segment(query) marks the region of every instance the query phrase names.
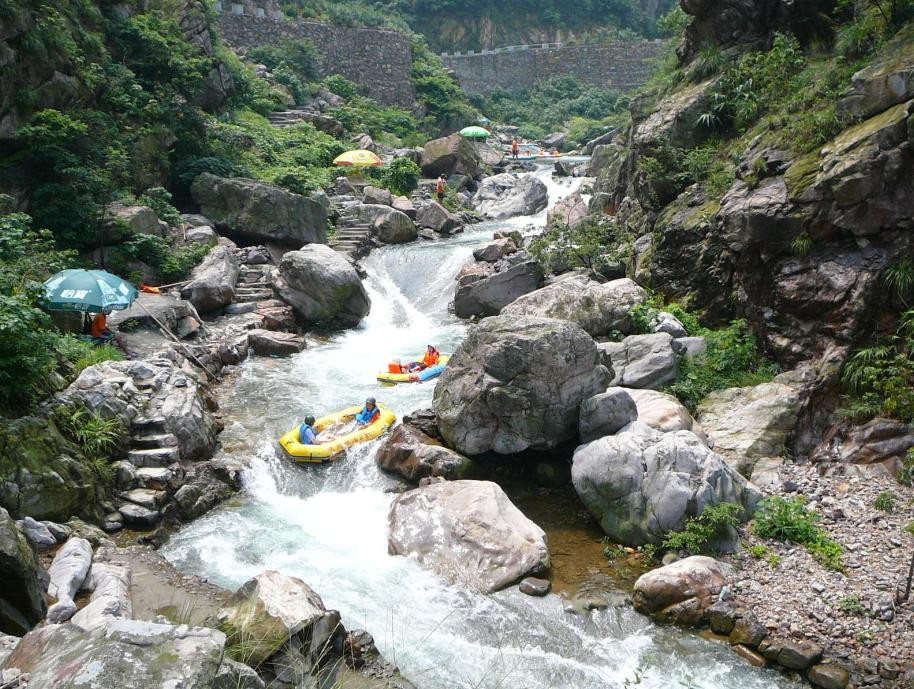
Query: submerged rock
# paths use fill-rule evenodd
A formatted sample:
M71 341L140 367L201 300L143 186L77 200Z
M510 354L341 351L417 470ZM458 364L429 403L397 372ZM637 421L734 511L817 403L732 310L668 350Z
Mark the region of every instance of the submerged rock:
M388 517L390 554L412 557L443 575L485 592L501 589L528 574L544 570L550 565L545 533L514 506L498 485L485 481L454 481L434 483L403 493L394 500Z
M577 436L580 403L605 389L609 373L599 362L597 348L591 337L575 324L563 320L517 316L498 316L485 319L472 328L450 360L435 389L433 404L441 433L448 445L470 456L492 450L501 454L513 454L529 448L548 449Z
M383 470L398 474L410 481L416 482L423 478L431 476L440 477L450 480L460 478L470 466L471 460L456 452L445 447L437 440L427 435L404 420L404 423L396 427L386 438L376 454L377 465Z
M762 496L757 489L728 465L722 457L709 450L693 432L683 431L662 434L638 421L623 431L578 447L573 456L572 480L579 497L607 535L615 542L633 546L649 543L660 543L667 532L682 529L687 518L699 515L707 507L726 501L741 506L745 517L751 515ZM731 529L730 535L719 545L722 550L734 547L737 534Z
M354 267L337 252L324 245L307 245L300 250L286 253L274 273L273 280L274 288L281 299L291 306L302 319L310 323L336 323L346 326L356 326L370 311L370 299Z

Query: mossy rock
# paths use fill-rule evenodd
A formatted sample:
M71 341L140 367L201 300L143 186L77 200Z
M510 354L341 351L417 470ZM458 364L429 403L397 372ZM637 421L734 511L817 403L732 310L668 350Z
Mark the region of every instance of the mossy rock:
M788 198L794 200L801 196L805 190L812 186L818 175L820 167L819 158L819 151L815 150L799 158L792 163L785 173L785 182L788 193Z

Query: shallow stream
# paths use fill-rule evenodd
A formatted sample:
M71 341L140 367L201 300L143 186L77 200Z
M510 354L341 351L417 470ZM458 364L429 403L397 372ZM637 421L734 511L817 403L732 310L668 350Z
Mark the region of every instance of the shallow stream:
M307 351L288 359L252 358L243 364L239 376L223 386L220 400L226 424L218 452L246 464L244 493L182 529L162 551L179 568L231 589L267 568L300 577L319 593L327 607L340 610L346 628L368 629L385 657L421 689L554 689L626 688L767 689L789 686L777 673L753 669L724 646L668 627L656 627L626 605L580 614L564 611L565 599L555 594L539 600L521 594L514 588L487 596L444 581L408 559L387 555L387 514L393 495L384 491L396 483L379 472L374 461L377 442L351 450L346 458L327 466L296 466L276 456L276 439L309 413L319 416L374 396L401 415L430 404L434 383L380 389L373 378L391 358L419 354L427 342L451 352L464 335L466 326L446 311L454 290L454 276L477 246L492 238L494 229L544 224L546 213L477 225L454 238L382 248L363 260L373 309L359 327L320 340L310 339ZM552 180L550 164L533 172L549 186L550 206L578 185L579 179Z

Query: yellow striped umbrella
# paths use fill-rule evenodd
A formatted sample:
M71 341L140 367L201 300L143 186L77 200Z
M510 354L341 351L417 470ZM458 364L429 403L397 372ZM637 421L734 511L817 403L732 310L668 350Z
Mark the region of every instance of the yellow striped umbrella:
M333 163L338 166L370 167L383 165L381 159L374 153L367 150L361 149L346 152L334 159Z

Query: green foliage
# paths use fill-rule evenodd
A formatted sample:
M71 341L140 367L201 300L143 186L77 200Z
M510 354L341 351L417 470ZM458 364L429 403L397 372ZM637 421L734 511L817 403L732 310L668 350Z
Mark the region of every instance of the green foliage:
M721 145L718 139L714 139L688 149L674 147L666 143L653 151L653 155L644 157L639 162L641 172L645 181L652 187L654 197L658 205L665 205L692 184L702 183L709 195L714 198L719 198L731 187L736 178L732 163L722 156Z
M807 509L805 497L798 497L788 500L778 496L773 496L762 501L753 524L753 531L757 536L794 543L804 546L817 561L827 568L839 571L843 570L843 550L840 544L829 537L827 532L819 526L820 516L814 511Z
M776 367L762 356L754 336L745 320L736 320L728 327L719 331L703 330L697 333L704 337L707 349L704 354L694 358L686 358L680 364L680 378L666 389L675 396L691 411L695 410L702 399L711 391L732 387L750 386L770 381L776 373Z
M856 351L846 363L842 375L842 381L848 393L845 398L847 415L863 420L879 414L896 418L908 423L914 422L914 308L902 314L897 332L871 346Z
M393 160L390 165L383 168L383 176L384 186L396 195L407 195L417 188L421 173L419 166L408 158L400 157Z
M91 412L84 406L77 404L59 405L54 410L54 418L66 437L78 445L84 456L84 461L98 476L103 482L110 482L113 478L114 472L107 460L110 456L123 442L126 434L125 424L117 417L105 417L99 411Z
M329 91L345 99L351 99L359 95L359 86L353 82L340 75L332 75L325 78L322 83Z
M412 36L412 60L411 80L416 92L417 99L424 107L427 114L426 126L430 129L446 129L455 130L474 121L477 115L455 78L446 72L439 56L431 51L424 39L419 36Z
M253 62L263 64L271 71L282 65L286 65L288 69L304 82L312 81L317 78L319 59L318 51L310 40L298 38L286 38L274 44L255 47L247 51L247 57Z
M800 257L804 257L808 255L812 249L813 245L813 239L807 232L802 232L794 238L791 243L791 250L794 255Z
M137 200L139 204L148 206L156 213L157 217L172 226L176 226L180 227L181 221L180 212L171 204L172 196L167 190L162 187L153 187L146 190Z
M53 336L49 333L50 320L47 315L33 306L33 300L22 294L8 295L0 294L0 410L8 412L21 412L31 407L46 390L47 382L56 367L57 360L53 348Z
M175 247L166 240L160 237L152 235L139 235L122 245L120 249L126 257L144 262L156 271L156 276L161 283L172 283L182 279L210 252L210 247L204 244L193 244Z
M776 554L771 552L771 551L766 545L754 545L747 548L751 556L757 559L762 559L764 558L769 565L776 568L780 563L780 557Z
M338 119L348 131L356 133L368 132L373 138L378 138L385 133L389 133L399 138L411 138L419 131L420 125L413 115L407 111L400 108L382 106L372 99L358 95L350 98L344 105L337 107L330 111L331 115Z
M899 470L896 477L899 482L903 485L910 487L914 484L914 448L909 448L902 461L902 466Z
M743 513L742 507L735 504L723 502L713 506L706 507L702 513L696 517L689 518L686 522L683 530L668 533L663 542L663 547L670 550L685 550L692 554L707 553L715 552L716 545L723 539L727 537L730 531L738 524Z
M51 231L45 230L32 230L32 218L22 213L0 215L0 294L22 294L34 300L39 295L40 284L51 275L74 264L76 257L76 252L58 250Z
M618 92L612 89L583 83L569 74L550 78L528 89L512 92L497 90L483 96L474 96L474 102L481 111L493 120L519 126L523 137L534 139L539 139L561 128L573 118L578 118L573 141L583 141L581 137L594 130L599 131L611 126L618 126L629 101Z
M66 334L58 337L55 346L57 351L72 367L72 378L78 376L85 368L106 361L112 361L123 360L124 356L123 352L117 347L107 344L99 346L88 340L77 337L71 334Z
M657 27L661 35L675 39L681 39L683 36L687 27L692 19L682 9L677 2L672 9L671 9L658 20Z
M837 607L840 611L854 615L861 615L865 612L865 608L861 603L860 596L856 594L851 594L841 598L837 603Z
M544 267L547 271L557 272L582 267L594 272L601 272L608 264L626 259L631 249L630 239L620 225L603 218L589 216L573 227L566 225L551 226L531 243L530 252Z
M914 261L908 256L902 256L896 260L886 268L883 278L886 287L900 299L905 300L909 298L914 292Z
M874 508L881 511L890 513L895 511L895 504L896 496L892 491L883 491L878 494L873 504Z

